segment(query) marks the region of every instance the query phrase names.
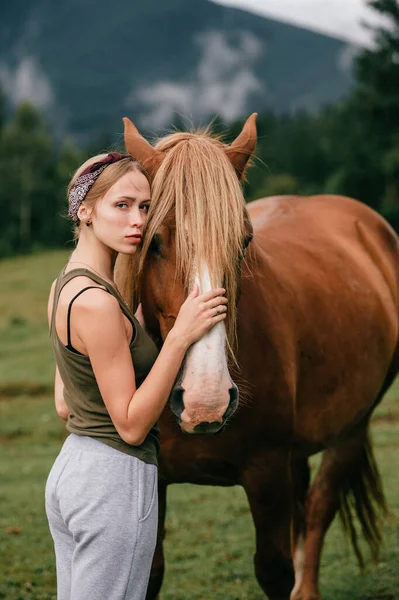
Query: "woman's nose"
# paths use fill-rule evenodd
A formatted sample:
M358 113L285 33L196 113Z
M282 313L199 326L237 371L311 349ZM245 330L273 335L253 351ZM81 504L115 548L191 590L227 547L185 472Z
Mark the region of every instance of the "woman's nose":
M142 227L144 223L143 215L141 213L139 209L135 209L132 211L131 218L131 225L133 226Z

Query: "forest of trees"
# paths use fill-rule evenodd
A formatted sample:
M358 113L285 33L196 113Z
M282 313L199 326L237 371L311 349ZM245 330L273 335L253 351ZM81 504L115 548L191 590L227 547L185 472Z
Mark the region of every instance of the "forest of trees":
M369 3L375 10L387 17L387 25L376 29L374 33L376 42L373 48L362 50L355 62L355 85L349 97L338 104L325 109L317 114L298 113L289 115L278 115L268 112L260 113L258 121L259 140L255 165L250 172L245 194L248 201L268 195L289 194L339 193L351 196L368 204L383 214L399 233L399 5L397 0L374 0ZM67 205L65 192L68 181L79 164L92 154L103 151L105 146L80 149L69 140L61 144L55 141L44 118L34 106L28 103L18 106L10 119L6 121L4 97L0 97L0 258L43 248L65 246L72 238L70 222L60 217L66 213ZM229 138L237 134L242 126L242 120L229 127ZM215 129L225 129L221 123L215 122Z

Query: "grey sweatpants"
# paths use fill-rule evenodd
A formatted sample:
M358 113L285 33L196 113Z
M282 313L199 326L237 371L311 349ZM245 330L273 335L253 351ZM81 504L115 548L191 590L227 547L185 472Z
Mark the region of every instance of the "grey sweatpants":
M70 434L63 446L50 472L46 486L46 511L55 548L57 575L57 600L144 600L146 593L152 560L156 542L158 513L157 490L157 467L114 449L92 438Z

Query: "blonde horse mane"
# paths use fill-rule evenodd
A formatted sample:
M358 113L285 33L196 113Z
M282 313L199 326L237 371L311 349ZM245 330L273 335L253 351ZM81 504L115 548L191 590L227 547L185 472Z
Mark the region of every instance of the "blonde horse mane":
M193 282L193 275L207 265L212 287L222 284L226 289L226 295L231 300L227 322L227 333L230 348L236 344L236 315L235 302L239 280L238 260L241 253L245 234L244 201L241 185L233 167L225 151L226 145L206 130L193 133L174 133L160 139L154 147L164 153L164 158L153 180L151 202L141 255L119 267L119 285L126 296L133 287L138 292L138 283L152 239L162 224L171 222L175 225L176 259L176 277L189 287ZM133 300L130 292L129 301L137 306L138 296Z

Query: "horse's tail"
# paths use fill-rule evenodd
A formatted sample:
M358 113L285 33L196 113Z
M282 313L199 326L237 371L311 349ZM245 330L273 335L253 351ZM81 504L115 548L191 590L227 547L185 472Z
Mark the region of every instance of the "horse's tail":
M364 443L361 450L361 455L355 469L351 471L342 483L339 513L344 530L350 540L360 566L364 569L364 562L358 539L358 533L355 523L355 516L358 519L362 535L369 546L373 560L377 561L379 557L379 552L382 541L381 524L381 517L385 517L388 512L380 476L373 452L368 429L367 427Z

